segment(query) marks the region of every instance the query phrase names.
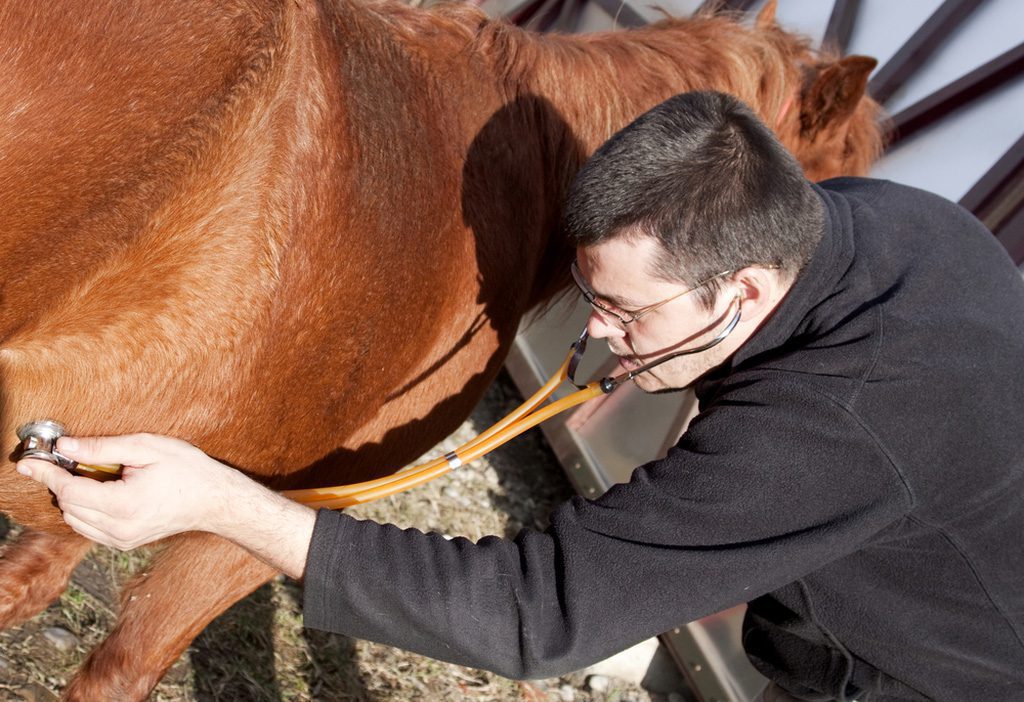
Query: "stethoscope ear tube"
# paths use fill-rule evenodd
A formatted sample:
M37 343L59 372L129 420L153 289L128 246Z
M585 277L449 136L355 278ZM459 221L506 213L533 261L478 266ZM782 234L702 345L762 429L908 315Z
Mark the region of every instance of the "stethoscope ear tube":
M285 496L315 508L337 509L378 499L424 483L472 461L552 416L603 394L609 394L624 382L674 358L707 350L720 343L730 334L740 320L740 308L737 303L737 309L726 327L715 338L699 347L677 351L631 372L581 385L575 381L575 375L586 349L589 336L586 327L571 345L568 354L560 367L537 392L506 417L475 438L443 456L383 478L350 485L284 491ZM576 391L558 400L543 406L562 382L566 380L576 387Z
M702 345L692 348L673 352L661 358L644 365L639 368L615 378L616 383L627 381L664 363L679 357L704 352L716 346L725 340L732 332L741 320L742 308L741 299L737 296L734 301L737 309L726 326L716 337Z
M585 326L576 341L571 344L571 352L566 371L566 377L568 381L578 388L586 387L577 384L574 379L577 368L586 350L587 343L589 336L588 328Z
M623 383L633 379L637 376L673 359L706 351L723 342L732 332L741 320L742 314L742 301L738 295L730 306L735 305L736 310L725 327L711 340L697 347L675 351L631 371L612 377L604 377L599 382L603 392L607 395ZM576 368L585 350L588 332L585 327L578 340L572 346L574 354L570 363L570 373L567 378L578 388L586 387L576 383L573 378Z

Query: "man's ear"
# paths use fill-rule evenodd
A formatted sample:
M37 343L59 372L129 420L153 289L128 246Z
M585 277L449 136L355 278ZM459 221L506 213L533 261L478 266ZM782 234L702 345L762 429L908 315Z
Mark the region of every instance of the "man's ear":
M786 291L777 270L769 269L758 266L750 266L740 270L733 274L732 278L735 282L741 299L742 318L743 322L752 323L758 323L773 310Z

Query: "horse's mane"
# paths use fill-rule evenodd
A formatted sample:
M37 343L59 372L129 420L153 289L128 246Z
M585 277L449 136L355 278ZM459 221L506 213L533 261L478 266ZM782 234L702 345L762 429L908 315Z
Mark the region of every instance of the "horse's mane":
M641 29L575 35L543 34L523 29L503 20L490 18L480 8L461 3L444 3L425 11L387 0L367 5L407 40L435 40L440 32L461 36L470 49L491 61L500 89L511 98L541 86L564 92L574 83L599 85L615 77L615 83L641 92L654 75L661 82L674 75L681 83L699 84L699 70L692 76L679 75L679 65L684 62L695 67L720 63L728 68L713 76L716 81L726 80L730 91L749 101L759 98L779 108L787 98L784 72L795 63L835 59L828 51L812 51L809 39L782 31L777 25L766 31L744 26L733 13L699 13L690 18L670 17Z
M675 93L710 87L732 93L750 105L770 123L784 113L807 72L840 58L830 49L813 49L808 38L784 30L772 20L752 26L735 13L699 12L688 18L667 18L643 28L577 35L541 34L489 17L478 8L462 3L444 3L425 10L386 0L362 6L382 19L406 42L427 52L445 35L490 64L498 90L510 101L527 94L543 95L589 118L572 122L592 125L595 133L578 135L593 148L648 106ZM851 160L850 173L863 173L881 151L880 108L867 96L860 102L858 122L851 131L847 152L862 156Z

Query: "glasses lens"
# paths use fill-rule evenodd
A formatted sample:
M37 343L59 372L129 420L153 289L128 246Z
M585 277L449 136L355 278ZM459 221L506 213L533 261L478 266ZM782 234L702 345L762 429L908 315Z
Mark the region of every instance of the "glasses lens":
M593 308L604 315L609 316L622 323L627 324L632 321L632 314L608 302L597 297L595 293L591 290L579 270L577 263L574 261L571 266L571 270L574 281L577 287L584 298Z

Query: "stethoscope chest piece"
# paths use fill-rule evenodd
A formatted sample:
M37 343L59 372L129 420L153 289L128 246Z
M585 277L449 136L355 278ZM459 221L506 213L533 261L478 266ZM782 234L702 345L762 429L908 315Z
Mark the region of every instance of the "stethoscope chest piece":
M18 451L17 460L29 458L42 460L52 463L68 470L72 470L75 466L75 462L58 453L56 449L57 440L66 434L65 428L58 422L46 419L29 422L20 426L17 430L17 436L21 442Z

